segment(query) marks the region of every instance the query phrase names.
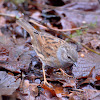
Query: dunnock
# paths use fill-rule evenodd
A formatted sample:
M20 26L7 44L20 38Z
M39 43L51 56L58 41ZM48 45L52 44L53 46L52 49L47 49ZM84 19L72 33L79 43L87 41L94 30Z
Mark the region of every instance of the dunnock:
M49 86L49 84L46 79L45 72L45 66L48 65L48 66L60 68L66 66L68 64L72 64L76 62L77 62L78 54L74 47L72 45L61 39L53 36L49 34L40 32L35 29L35 28L22 18L20 18L15 22L23 28L30 34L31 38L32 45L34 49L42 63L42 66L44 78L44 84L48 84Z

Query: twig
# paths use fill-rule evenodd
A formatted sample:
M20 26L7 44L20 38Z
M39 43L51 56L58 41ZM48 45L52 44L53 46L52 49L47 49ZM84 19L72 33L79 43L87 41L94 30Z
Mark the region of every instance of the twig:
M73 89L73 91L75 91L84 92L84 88L83 90L81 89Z
M84 45L81 43L82 46L90 51L95 53L99 55L100 55L100 53L95 51L94 50L90 48L85 45Z
M94 50L90 48L85 45L84 45L81 43L76 41L68 36L69 35L62 34L63 36L71 40L75 43L80 44L85 48L88 50L97 54L100 55L100 53L95 51Z
M15 18L17 17L14 15L2 13L0 13L0 16L5 16Z
M50 29L54 30L54 31L59 31L59 32L75 31L75 30L80 30L80 29L87 28L87 26L82 26L77 28L72 28L72 29L55 29L55 28L53 28L54 27L48 26L46 25L46 26L39 24L39 23L32 19L29 19L29 22L30 22L40 27L44 28L45 30L49 30ZM47 26L47 27L46 26Z
M50 29L61 32L73 31L83 29L88 27L86 26L82 26L77 28L67 29L56 29L50 26L48 26Z
M46 30L50 30L45 26L40 24L34 20L33 19L29 19L29 23L30 22L36 25L37 26L38 26Z

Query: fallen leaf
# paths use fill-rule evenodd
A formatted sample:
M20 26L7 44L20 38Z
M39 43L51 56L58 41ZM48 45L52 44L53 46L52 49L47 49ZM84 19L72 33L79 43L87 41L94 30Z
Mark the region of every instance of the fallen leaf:
M17 79L16 81L16 78L14 76L10 75L3 71L0 71L0 95L12 95L13 93L13 91L14 93L19 86L21 81L21 79Z
M94 50L98 49L99 51L100 47L100 40L95 39L91 41L90 42L91 46Z
M38 94L38 88L36 87L40 84L34 83L29 83L29 80L23 80L25 81L21 84L19 90L20 88L20 90L19 94L17 98L23 99L26 100L34 100L35 98Z

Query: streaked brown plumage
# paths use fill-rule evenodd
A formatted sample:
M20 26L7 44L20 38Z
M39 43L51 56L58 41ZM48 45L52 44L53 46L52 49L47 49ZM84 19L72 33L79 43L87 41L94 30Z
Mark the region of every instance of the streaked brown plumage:
M31 38L32 45L39 58L42 61L42 65L44 77L44 83L47 83L48 84L46 80L44 68L47 64L48 65L52 67L55 67L60 68L65 66L70 63L72 64L76 62L77 62L78 55L77 52L74 47L65 41L61 39L58 38L46 33L42 33L38 31L27 22L24 19L21 18L15 22L22 27L30 34Z

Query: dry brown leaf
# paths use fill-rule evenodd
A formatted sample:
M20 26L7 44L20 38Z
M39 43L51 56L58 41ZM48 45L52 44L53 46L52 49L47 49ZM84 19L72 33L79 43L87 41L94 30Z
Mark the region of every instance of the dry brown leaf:
M11 46L7 45L5 45L1 43L0 44L0 58L1 62L0 65L1 67L14 72L20 73L20 71L21 69L26 70L28 69L31 62L31 55L34 57L36 53L35 54L34 50L29 50L29 47L25 47L25 44L21 45L15 45L17 46L11 45L13 46L9 45Z
M24 80L24 82L22 84L19 89L22 91L20 91L21 93L20 92L18 98L20 98L22 100L22 99L27 100L34 100L35 98L38 94L38 88L36 87L40 84L33 83L29 83L29 80Z
M67 91L66 92L62 86L55 86L51 85L54 87L47 87L47 86L43 84L41 87L44 89L43 93L46 97L51 98L56 97L60 99L63 97L69 96L69 93Z
M91 41L90 42L91 46L94 50L99 49L100 49L100 40L95 39Z
M3 71L0 71L0 95L12 95L13 92L17 90L16 89L19 87L21 80L22 79L18 79L16 80L14 76L10 75Z

